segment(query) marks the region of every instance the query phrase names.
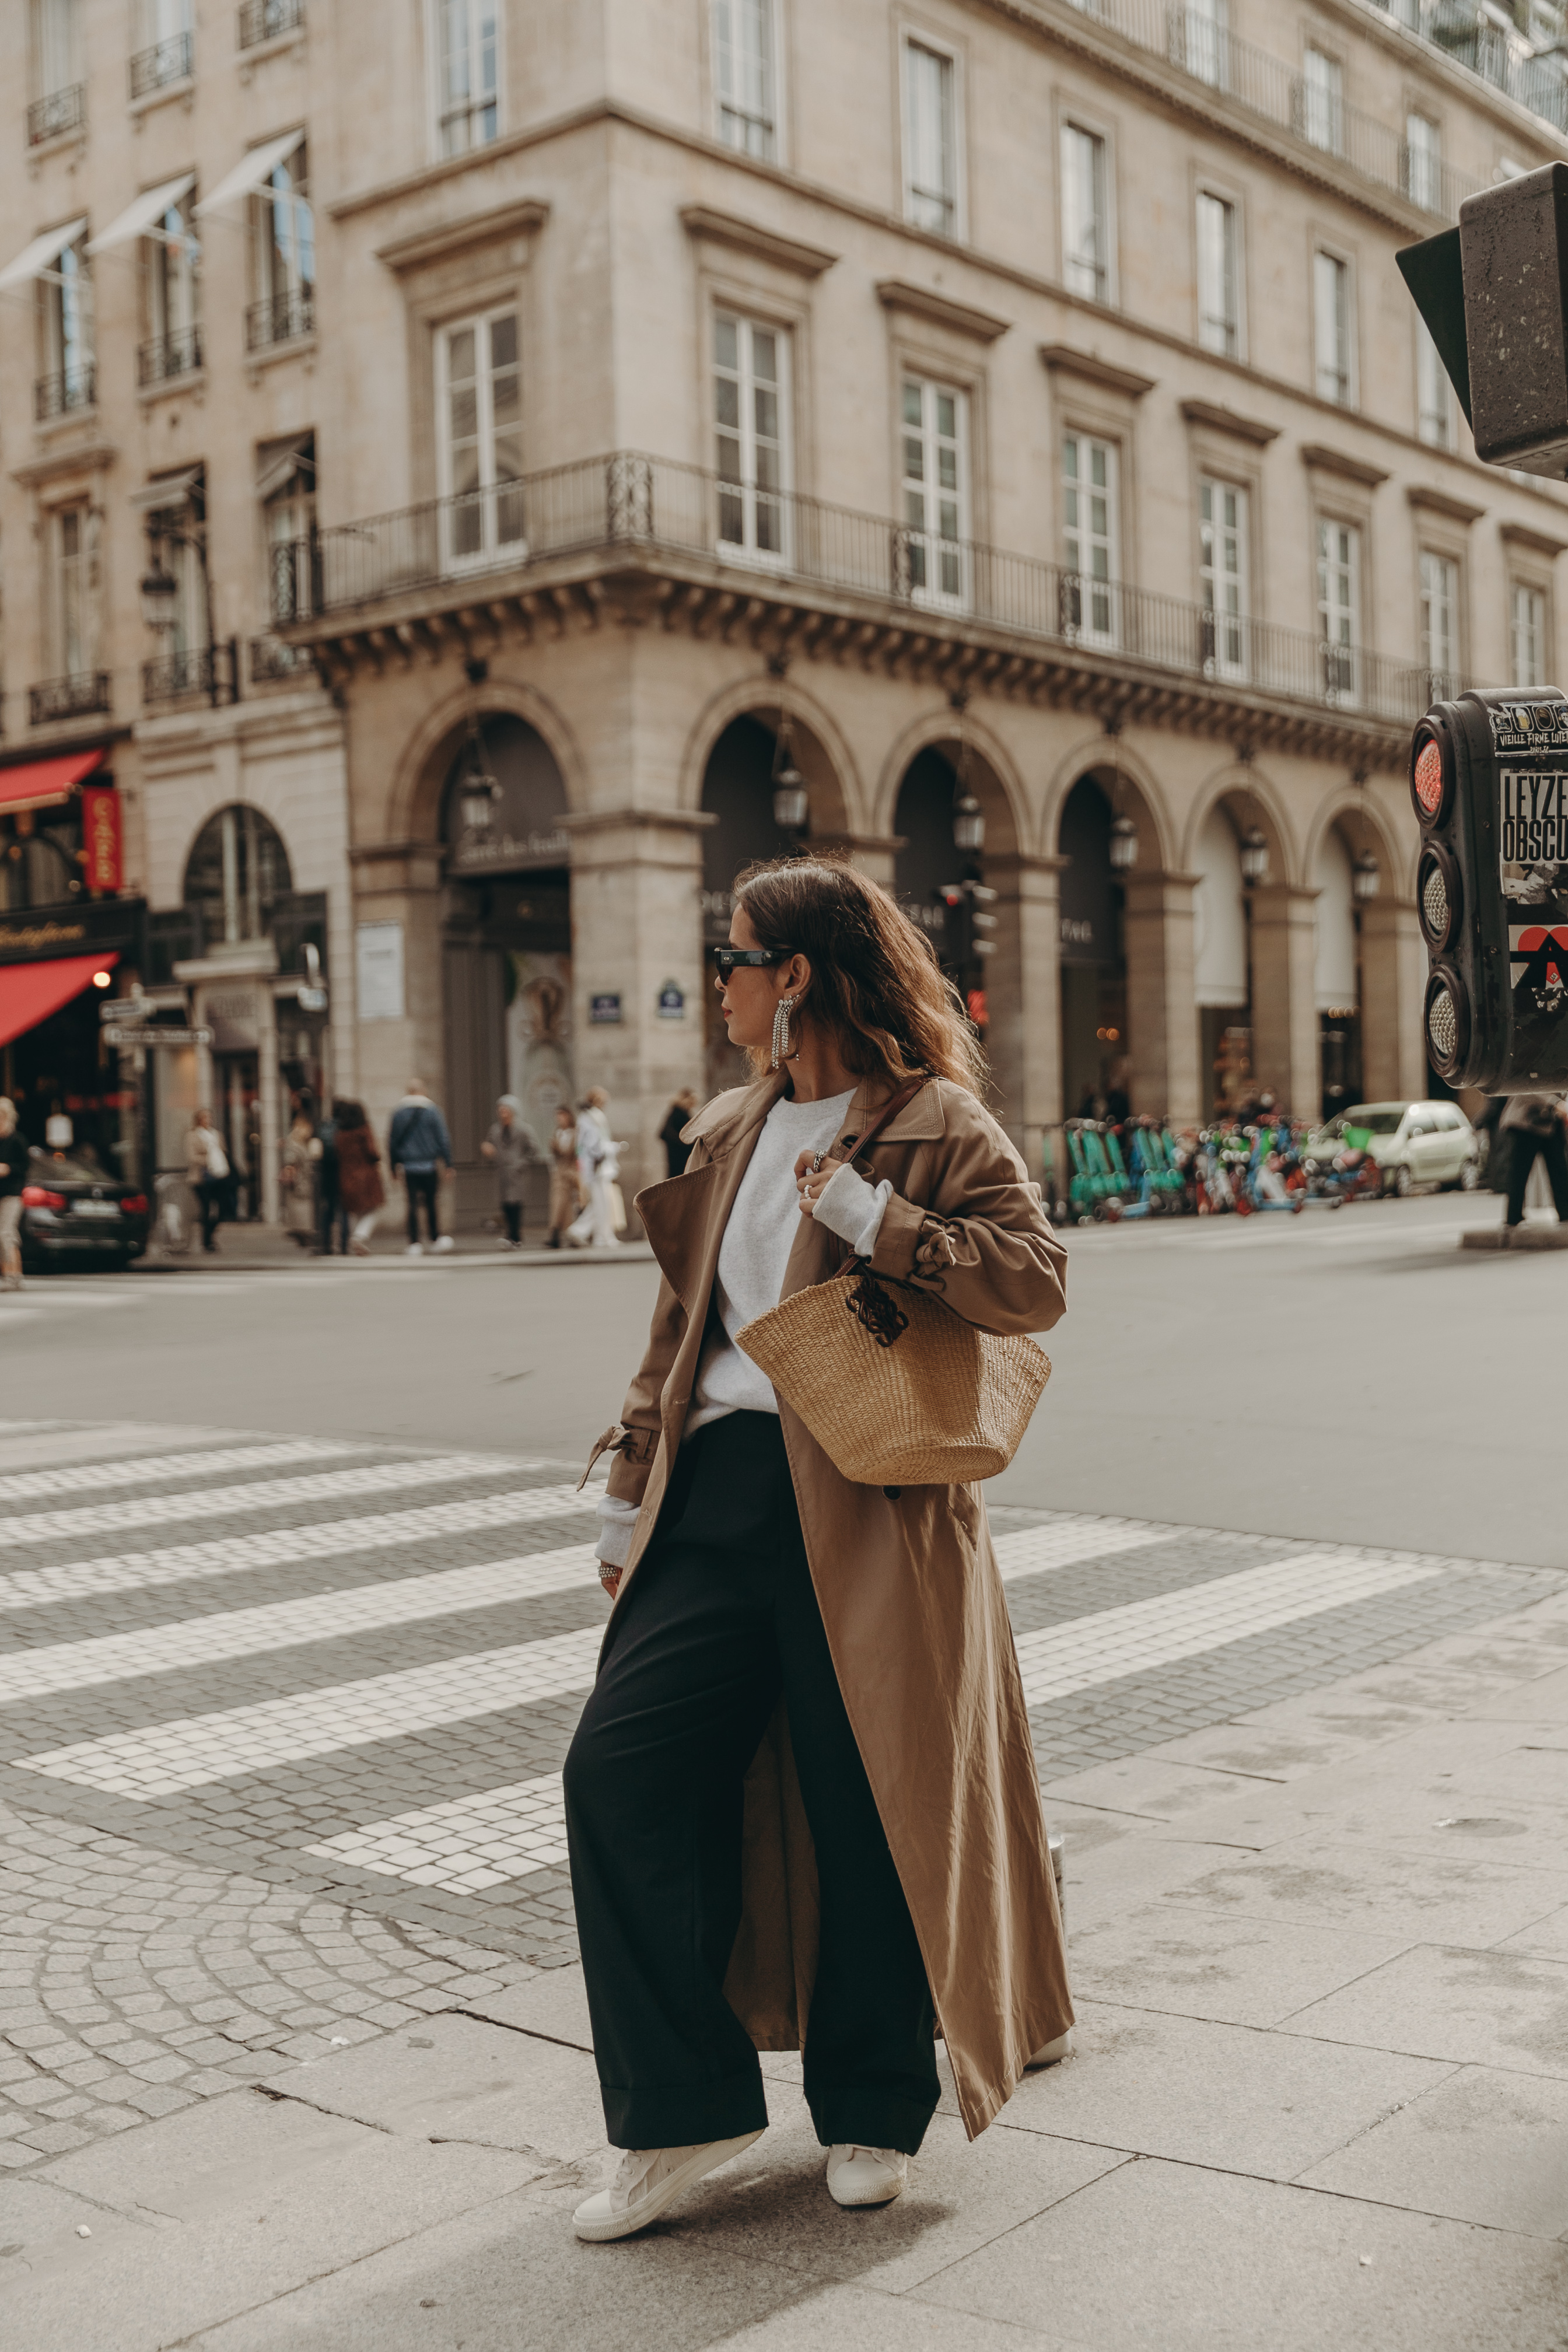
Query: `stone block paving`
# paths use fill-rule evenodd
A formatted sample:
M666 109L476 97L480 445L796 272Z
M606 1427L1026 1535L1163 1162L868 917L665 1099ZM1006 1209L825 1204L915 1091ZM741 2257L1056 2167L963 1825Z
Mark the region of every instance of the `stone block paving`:
M411 1447L349 1444L305 1460L299 1442L215 1430L208 1476L190 1430L171 1433L167 1476L144 1430L117 1473L115 1432L59 1423L26 1427L9 1423L0 1496L0 1659L131 1634L164 1645L39 1696L18 1673L0 1684L0 2168L17 2169L341 2046L405 2027L575 1958L569 1878L559 1854L558 1783L605 1614L569 1465L435 1455ZM1568 1576L1492 1562L1421 1561L1232 1532L1140 1527L1008 1507L993 1513L1015 1625L1022 1640L1118 1612L1140 1669L1034 1706L1030 1718L1043 1781L1113 1760L1370 1667L1546 1597ZM335 1594L361 1596L387 1621L343 1633L276 1643L240 1614ZM1236 1638L1205 1647L1205 1593L1267 1570L1296 1591L1294 1622L1271 1622L1264 1604ZM520 1561L540 1589L492 1606L442 1599L441 1576ZM283 1724L261 1769L223 1770L226 1737ZM356 1693L379 1678L407 1719L355 1728ZM203 1514L206 1493L247 1488L226 1517ZM515 1872L522 1821L542 1866Z

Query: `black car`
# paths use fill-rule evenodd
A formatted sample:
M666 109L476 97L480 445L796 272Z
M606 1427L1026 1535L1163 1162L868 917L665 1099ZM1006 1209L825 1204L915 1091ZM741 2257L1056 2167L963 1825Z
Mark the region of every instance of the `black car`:
M25 1271L32 1273L77 1262L125 1266L146 1251L150 1221L148 1198L131 1185L107 1174L86 1146L64 1151L29 1150L26 1182L21 1195L20 1241Z

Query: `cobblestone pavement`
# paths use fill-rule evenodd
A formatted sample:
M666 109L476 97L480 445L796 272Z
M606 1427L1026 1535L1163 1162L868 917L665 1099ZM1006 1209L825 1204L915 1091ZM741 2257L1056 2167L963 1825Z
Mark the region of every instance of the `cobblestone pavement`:
M559 1769L591 1675L606 1607L591 1569L592 1496L575 1495L568 1465L337 1440L57 1422L0 1427L0 2168L21 2168L146 2118L496 1991L575 1955L561 1821ZM1339 1679L1541 1599L1568 1580L1560 1571L1027 1509L995 1508L992 1520L1014 1617L1043 1781L1049 1782Z

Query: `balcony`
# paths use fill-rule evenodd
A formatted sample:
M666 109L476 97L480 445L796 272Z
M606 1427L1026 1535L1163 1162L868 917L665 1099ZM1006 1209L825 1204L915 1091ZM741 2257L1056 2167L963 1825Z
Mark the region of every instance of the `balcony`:
M35 381L35 418L40 424L93 408L96 401L96 369L91 362L83 362Z
M314 664L309 649L292 645L270 634L250 637L247 649L247 667L251 687L286 683L314 684Z
M243 51L279 38L303 26L306 15L305 0L243 0L238 14L238 47Z
M1062 0L1062 5L1138 48L1160 58L1163 66L1288 135L1300 147L1332 160L1357 177L1441 219L1456 220L1460 202L1483 184L1433 157L1411 155L1400 132L1383 121L1309 85L1301 72L1281 59L1236 37L1194 7L1156 0Z
M39 727L109 712L111 707L110 673L88 670L31 686L28 689L29 725Z
M1197 604L1083 576L1057 563L927 531L797 495L750 490L699 468L637 453L617 453L317 533L273 560L312 583L311 610L277 615L279 635L349 664L465 644L470 628L565 624L574 610L596 618L609 592L636 617L793 644L892 668L992 682L1094 709L1119 709L1250 742L1355 743L1383 764L1393 764L1396 739L1428 707L1430 677L1424 668L1301 630L1212 612Z
M291 341L314 332L314 287L302 287L283 290L249 307L246 312L247 349L253 352Z
M142 671L143 705L152 708L202 694L214 704L236 699L232 648L221 645L187 648L143 662Z
M1568 133L1568 61L1555 41L1539 44L1500 21L1500 10L1477 5L1477 0L1363 0L1364 5L1465 68L1562 133Z
M204 357L200 327L192 326L141 344L138 352L138 380L142 388L163 383L200 370Z
M85 83L76 83L47 95L29 105L27 111L27 138L29 146L36 146L82 128L85 121Z
M132 55L130 65L131 97L133 102L154 95L161 90L191 78L194 70L194 35L189 30L162 40Z

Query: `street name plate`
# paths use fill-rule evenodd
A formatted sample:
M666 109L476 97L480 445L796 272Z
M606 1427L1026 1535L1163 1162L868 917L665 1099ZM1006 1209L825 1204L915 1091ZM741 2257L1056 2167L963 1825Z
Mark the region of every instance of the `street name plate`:
M113 1023L134 1022L143 1010L142 1000L134 998L100 1001L98 1008L100 1023L107 1024Z
M209 1026L182 1027L153 1025L109 1025L104 1030L105 1043L115 1048L185 1048L211 1045L213 1033Z

